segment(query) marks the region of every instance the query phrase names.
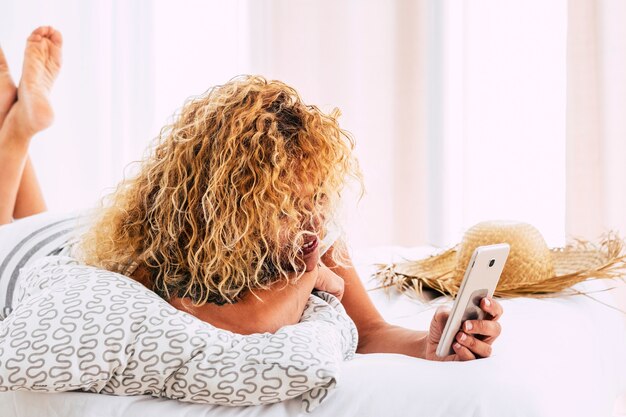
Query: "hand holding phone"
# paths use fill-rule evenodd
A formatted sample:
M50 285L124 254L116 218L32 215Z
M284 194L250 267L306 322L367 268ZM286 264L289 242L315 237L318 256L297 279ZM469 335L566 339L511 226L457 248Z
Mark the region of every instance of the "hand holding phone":
M492 297L495 290L510 250L510 246L504 243L495 245L483 246L476 248L466 269L464 277L437 347L436 353L437 357L444 357L455 353L451 346L462 324L467 320L484 320L484 312L480 306L480 301L486 297Z

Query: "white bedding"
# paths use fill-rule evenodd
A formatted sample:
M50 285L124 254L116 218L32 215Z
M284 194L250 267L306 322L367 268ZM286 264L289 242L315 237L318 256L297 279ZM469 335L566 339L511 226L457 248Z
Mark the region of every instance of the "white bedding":
M566 416L597 417L612 415L615 399L626 392L626 315L582 295L552 299L519 299L501 300L505 313L501 320L504 331L494 346L494 353L491 358L463 363L438 363L396 355L360 355L343 365L341 384L331 398L314 411L310 416L429 416L488 417L515 416L538 417ZM300 414L299 402L292 401L266 406L236 408L188 404L144 396L132 397L116 397L78 392L57 394L16 392L0 394L0 416L5 417L59 416L115 416L162 415L170 417L293 416ZM379 289L369 293L388 321L411 328L426 329L436 307L442 303L452 304L450 300L441 298L427 305L393 293L388 295ZM412 257L427 254L429 249L378 248L356 254L354 259L362 278L372 288L373 283L367 282L373 270L372 262L386 262L399 255ZM620 281L596 281L578 285L578 289L597 290L613 287L618 289L592 294L599 300L617 306L617 298L626 295L626 285Z

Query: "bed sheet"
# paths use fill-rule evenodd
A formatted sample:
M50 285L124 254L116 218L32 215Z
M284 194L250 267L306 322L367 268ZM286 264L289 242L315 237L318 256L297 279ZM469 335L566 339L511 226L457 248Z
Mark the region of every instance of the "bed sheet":
M495 344L493 357L462 363L442 363L389 354L360 355L343 365L340 384L331 397L309 416L359 416L426 416L493 417L510 416L543 417L561 416L574 417L609 417L613 415L616 397L626 393L626 315L614 308L626 309L618 300L626 298L626 285L621 281L593 281L577 285L579 289L593 291L594 300L586 296L574 296L546 299L521 298L500 300L506 312L501 319L503 333ZM5 417L49 417L166 415L173 417L298 416L300 412L299 402L292 401L266 406L234 408L190 404L144 396L130 397L116 397L78 392L55 394L17 392L0 394L0 416ZM432 248L409 248L385 247L356 252L353 260L375 303L389 322L417 329L426 329L437 306L453 302L443 296L428 303L411 299L394 291L372 290L377 284L368 279L374 270L373 263L422 256L432 252Z

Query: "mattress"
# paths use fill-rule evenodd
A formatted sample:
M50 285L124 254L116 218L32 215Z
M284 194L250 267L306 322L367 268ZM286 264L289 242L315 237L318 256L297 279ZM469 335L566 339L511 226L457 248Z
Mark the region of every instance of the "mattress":
M310 416L424 416L493 417L510 416L543 417L564 416L571 417L612 416L616 398L626 393L626 314L616 309L626 310L620 300L626 299L626 284L622 281L589 281L576 285L577 289L592 292L591 297L582 295L542 299L519 298L499 300L505 309L501 321L503 332L495 343L492 357L468 362L442 363L390 354L357 355L355 359L343 364L338 388ZM51 394L15 392L0 394L0 416L5 417L60 416L68 417L89 416L110 416L165 415L169 417L286 416L300 416L300 402L290 401L266 406L244 407L223 407L191 404L145 396L118 397L78 392ZM443 304L452 305L450 298L440 297L428 302L409 298L394 291L375 290L376 284L369 279L376 263L423 256L433 251L429 248L409 248L385 247L356 252L353 258L360 275L370 290L370 295L386 319L391 323L422 330L427 328L436 308Z

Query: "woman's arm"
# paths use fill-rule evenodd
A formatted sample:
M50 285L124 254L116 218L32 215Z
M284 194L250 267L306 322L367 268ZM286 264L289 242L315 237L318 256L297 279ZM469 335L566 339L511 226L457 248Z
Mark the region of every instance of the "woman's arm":
M242 334L262 333L267 332L273 333L284 326L297 323L302 315L309 297L316 283L319 267L306 273L295 283L276 282L266 290L254 290L254 293L248 292L237 303L221 305L211 304L195 307L189 299L175 298L170 299L171 305L219 328Z
M345 289L342 302L348 314L356 324L359 335L358 353L397 353L432 360L446 361L467 360L490 356L492 351L491 345L500 334L501 328L497 320L501 317L503 310L499 303L491 298L484 298L479 306L486 312L488 319L482 320L469 320L464 323L462 328L455 337L456 341L453 345L454 354L441 358L436 356L435 351L447 320L449 313L443 309L438 309L433 318L428 331L416 331L388 324L376 309L369 297L350 260L347 267L338 266L332 259L331 252L335 248L331 247L327 253L322 257L322 261L334 272L345 280Z
M322 262L345 281L345 288L342 303L358 329L359 336L358 353L399 353L411 356L423 357L427 332L413 331L388 324L377 310L368 295L350 259L348 267L342 267L336 264L332 258L333 246L322 256Z

